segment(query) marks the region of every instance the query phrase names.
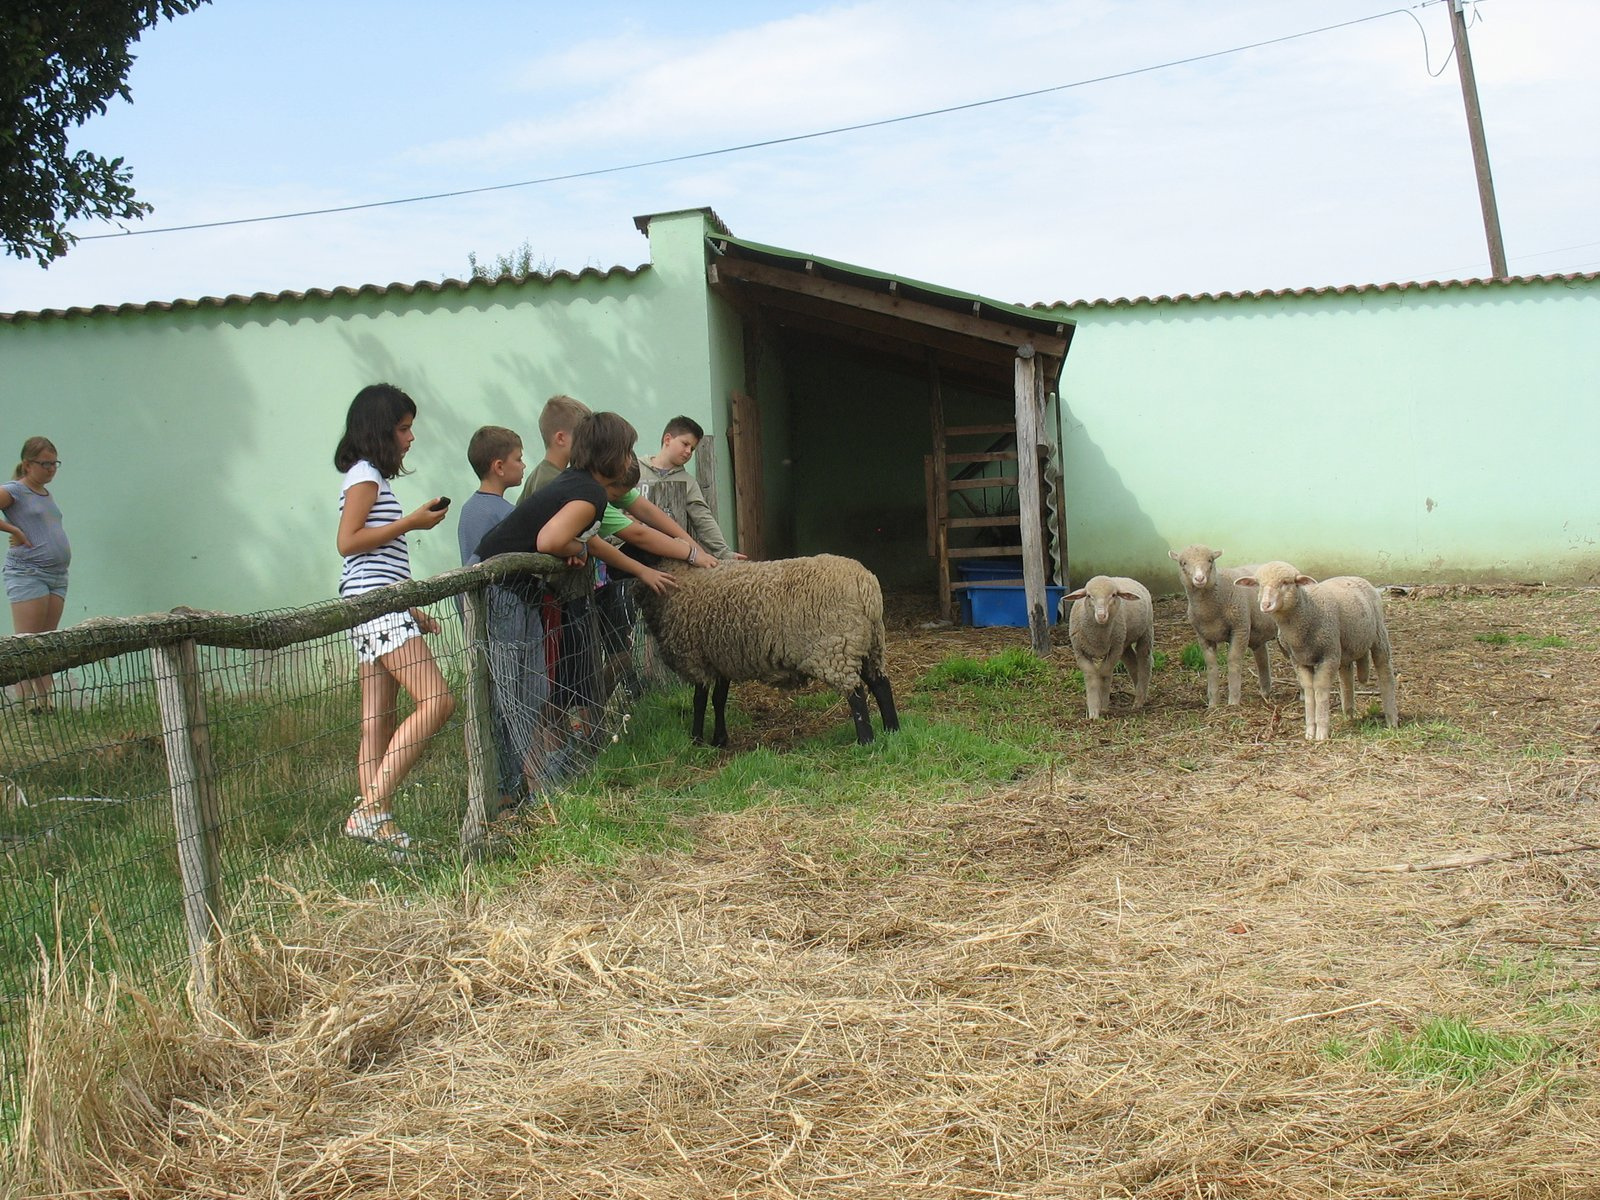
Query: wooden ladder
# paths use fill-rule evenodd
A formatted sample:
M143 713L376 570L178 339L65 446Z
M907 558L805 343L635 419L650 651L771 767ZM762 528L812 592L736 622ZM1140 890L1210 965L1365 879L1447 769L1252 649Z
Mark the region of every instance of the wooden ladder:
M978 491L1018 487L1014 421L945 427L941 405L935 404L933 452L925 461L929 524L929 552L937 561L940 614L943 620L954 621L954 594L972 584L954 577L956 562L972 559L1021 556L1020 517L1017 513L989 512L971 498ZM951 547L951 531L962 529L1007 529L1015 531L1002 544ZM963 451L952 446L970 445L975 438L989 438L991 449ZM996 475L981 473L989 463L1011 463L1007 473ZM1020 579L986 579L985 584L1022 584ZM1009 448L995 448L996 441L1009 435L1013 441ZM952 500L959 502L966 515L952 515Z

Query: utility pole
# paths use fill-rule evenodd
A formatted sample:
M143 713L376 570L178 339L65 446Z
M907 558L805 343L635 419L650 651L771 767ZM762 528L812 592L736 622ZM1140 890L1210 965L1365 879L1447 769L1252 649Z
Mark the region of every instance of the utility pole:
M1508 274L1486 143L1463 11L1467 0L1449 0L1450 18L1476 172L1493 278L1506 278Z

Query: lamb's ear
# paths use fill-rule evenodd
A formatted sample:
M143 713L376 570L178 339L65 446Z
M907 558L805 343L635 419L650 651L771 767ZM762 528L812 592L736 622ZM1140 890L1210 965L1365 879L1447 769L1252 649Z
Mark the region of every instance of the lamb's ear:
M1223 555L1224 551L1220 550L1213 550L1210 556L1210 561L1213 563Z
M1076 600L1081 599L1085 597L1087 593L1085 588L1081 588L1073 592L1066 594L1061 597L1061 601Z
M1258 581L1255 577L1249 576L1234 579L1234 586L1240 586L1254 588L1259 586Z
M1319 581L1308 575L1302 574L1297 577L1295 582L1301 586L1309 586L1317 583Z
M1170 559L1176 561L1180 559L1179 553L1173 550L1169 549L1168 554Z
M1132 602L1137 602L1143 598L1136 593L1129 591L1118 591L1115 594L1119 599Z

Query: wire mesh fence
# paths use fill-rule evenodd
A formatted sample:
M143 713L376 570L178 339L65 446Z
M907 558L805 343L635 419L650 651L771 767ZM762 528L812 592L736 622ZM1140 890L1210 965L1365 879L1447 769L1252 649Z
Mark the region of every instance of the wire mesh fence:
M57 633L0 639L0 685L53 675L52 704L9 702L0 710L0 1063L5 1082L0 1104L13 1113L24 1058L26 1010L41 964L71 953L127 980L207 983L206 951L219 933L247 925L251 915L233 903L263 876L297 886L358 887L385 863L368 846L342 835L347 816L360 799L356 765L363 715L350 629L383 613L427 604L444 628L428 642L458 706L394 798L394 809L422 855L480 855L500 808L530 802L589 767L601 745L623 730L628 703L642 691L632 607L615 583L596 591L586 572L568 571L542 554L518 556L307 608L239 617L180 610L151 617L92 621Z

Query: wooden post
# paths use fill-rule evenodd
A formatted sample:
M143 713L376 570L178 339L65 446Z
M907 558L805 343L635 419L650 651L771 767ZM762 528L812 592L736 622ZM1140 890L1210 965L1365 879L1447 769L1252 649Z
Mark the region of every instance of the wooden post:
M1041 362L1031 346L1018 347L1014 373L1018 484L1025 601L1028 614L1031 645L1034 653L1041 657L1048 655L1051 645L1048 618L1044 610L1046 597L1044 540L1041 514L1042 496L1039 466L1042 415L1040 370Z
M759 409L755 398L746 392L734 391L731 397L731 417L729 439L735 487L735 501L737 528L737 548L753 560L765 557L764 519L764 461Z
M722 514L718 501L717 472L716 468L717 454L715 435L707 434L698 444L694 458L696 478L705 501L720 525L722 524ZM693 530L687 530L692 536Z
M932 486L930 499L933 509L930 520L933 526L940 620L954 622L954 609L950 575L949 544L949 474L946 423L942 399L942 388L937 364L930 358L928 363L932 433Z
M1451 26L1473 155L1492 276L1498 279L1508 277L1508 272L1480 107L1463 9L1463 0L1451 0L1449 7Z
M192 639L153 646L150 653L161 716L177 850L183 889L184 920L191 961L193 991L198 1000L210 996L214 983L213 947L221 927L219 839L220 828L205 699L198 678L196 644Z
M491 801L498 808L498 757L494 738L488 646L486 587L480 586L462 594L463 638L467 669L464 729L467 764L467 808L461 830L461 851L464 858L473 859L481 856L486 843Z

